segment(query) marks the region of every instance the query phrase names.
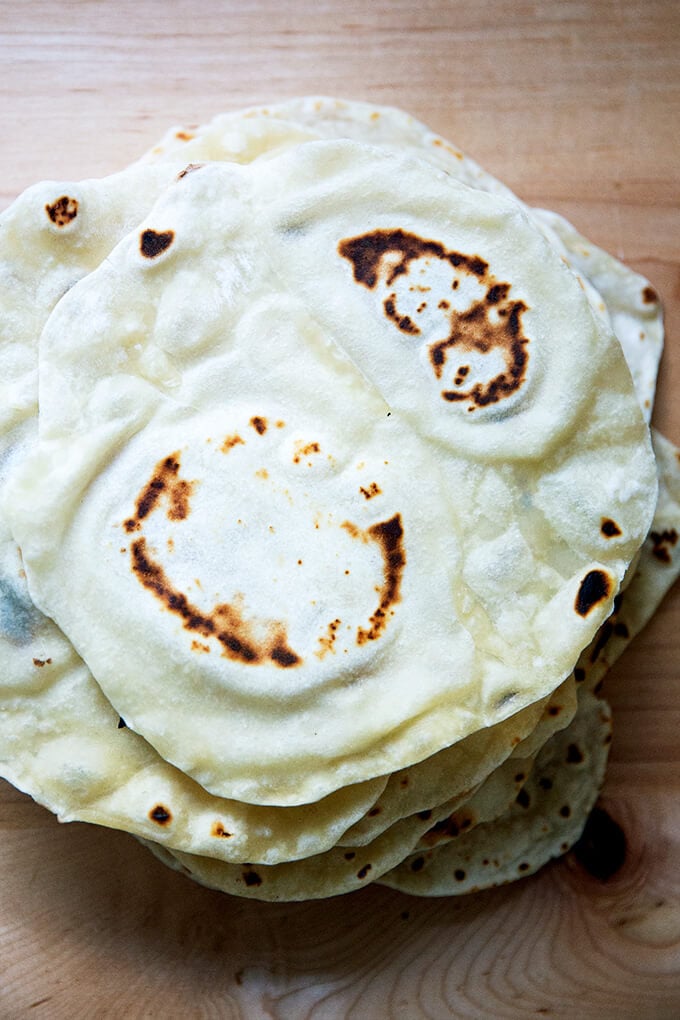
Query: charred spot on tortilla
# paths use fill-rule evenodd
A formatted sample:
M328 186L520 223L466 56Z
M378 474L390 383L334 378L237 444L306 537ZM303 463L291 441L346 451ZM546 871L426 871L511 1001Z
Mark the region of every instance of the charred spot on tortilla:
M172 821L172 814L168 808L161 804L157 804L149 813L149 818L158 824L164 826L168 824Z
M343 239L338 245L338 253L352 263L355 281L372 290L376 285L382 268L382 262L386 255L396 255L399 260L389 265L385 281L389 287L398 276L408 272L409 264L415 259L432 257L446 261L455 269L462 268L480 278L485 276L489 266L482 258L449 251L438 241L424 239L414 234L401 229L385 230L380 229L353 238Z
M219 821L213 823L211 830L211 835L217 838L231 838L232 834L225 829L223 823Z
M175 235L173 230L161 231L159 232L152 229L145 229L140 236L140 251L143 256L149 259L155 258L167 250L172 243Z
M53 224L60 228L67 226L77 217L79 204L77 199L70 197L66 195L62 195L51 204L45 204L45 210L48 217Z
M601 524L601 532L604 537L609 538L620 536L622 533L620 528L616 522L610 518L603 518Z
M255 415L250 420L250 424L259 435L263 435L266 431L268 426L267 419L261 416Z
M140 535L129 547L132 571L142 586L154 594L166 610L180 617L184 629L206 638L214 638L221 644L226 657L247 664L270 662L280 668L286 669L303 663L301 657L289 647L286 626L281 621L247 619L244 613L242 597L236 596L231 603L216 604L209 612L202 610L191 602L183 592L173 584L162 565L154 557L144 535ZM142 489L136 501L136 513L123 523L127 532L141 532L144 521L165 501L168 519L173 522L185 520L189 513L189 499L194 483L179 478L180 454L175 452L158 462L149 481ZM205 651L205 646L193 641L191 647L194 652Z
M609 575L602 570L598 569L588 572L581 582L575 601L575 610L581 617L586 617L593 608L610 596L612 588L612 583Z
M250 887L256 886L260 886L262 883L262 878L257 872L253 871L248 871L243 873L243 878L246 885Z
M488 270L488 263L479 256L448 250L440 242L423 238L400 229L373 231L357 237L344 239L338 244L338 253L352 263L354 280L372 291L382 281L389 289L398 278L407 274L416 260L424 259L428 266L433 259L447 263L456 274L466 274L488 286L483 298L474 301L463 311L453 308L446 299L441 299L436 307L448 317L447 335L429 345L429 360L436 379L441 382L450 351L475 353L482 356L498 349L501 353L506 366L488 379L473 381L463 389L470 370L470 365L460 365L454 374L453 387L441 390L441 398L449 403L468 401L470 410L496 403L518 390L523 385L528 363L528 338L523 334L521 316L529 308L522 300L510 300L511 284L494 280ZM400 309L396 291L391 291L383 301L384 316L405 335L418 336L423 332L411 316ZM420 315L428 306L423 301L414 312ZM459 278L455 276L451 285L454 290L458 288Z
M373 540L380 546L383 558L383 583L378 591L380 597L378 606L369 619L370 627L357 629L357 644L362 645L369 641L373 641L380 637L394 611L393 606L400 601L401 583L406 560L403 538L404 534L401 516L398 512L389 520L372 525L365 531L346 521L342 526L352 537L365 541Z
M677 544L678 538L678 532L673 528L660 531L651 531L649 536L653 544L652 554L658 561L667 565L672 562L672 558L669 547L673 547Z
M195 484L179 478L180 460L180 453L175 453L160 461L156 466L150 480L143 489L136 502L136 514L124 521L124 528L129 533L140 530L141 522L154 511L162 498L167 502L167 515L169 520L176 521L187 519L189 512L189 500Z

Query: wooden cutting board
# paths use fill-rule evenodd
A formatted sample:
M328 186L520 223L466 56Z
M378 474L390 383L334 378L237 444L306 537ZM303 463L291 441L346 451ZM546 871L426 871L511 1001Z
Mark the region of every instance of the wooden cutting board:
M131 837L79 824L65 826L5 783L0 789L0 1017L93 1018L387 1018L672 1018L680 1015L680 592L675 591L610 676L606 687L615 712L615 740L602 804L626 834L626 852L620 868L607 882L592 876L572 854L521 883L473 897L424 901L376 887L326 902L276 905L242 901L200 888L156 863ZM100 175L120 168L141 153L172 123L202 121L219 111L300 94L322 93L403 106L449 137L528 201L566 214L586 234L648 276L665 301L668 334L655 422L670 438L680 443L680 20L678 4L664 0L520 3L515 0L358 2L354 0L223 2L0 2L0 207L35 180Z

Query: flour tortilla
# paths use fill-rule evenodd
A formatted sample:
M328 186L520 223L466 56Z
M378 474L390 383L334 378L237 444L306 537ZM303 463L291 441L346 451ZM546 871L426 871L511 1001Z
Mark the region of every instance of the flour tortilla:
M581 290L514 203L477 194L406 160L346 142L313 143L247 167L208 165L178 180L142 227L59 303L42 337L41 447L16 474L7 507L25 558L32 594L73 639L116 709L166 757L216 795L288 805L321 798L338 787L403 767L545 695L569 673L577 654L609 611L617 586L648 528L654 497L654 464L620 348L592 317ZM186 685L198 653L178 614L160 613L155 596L129 569L129 547L160 550L173 536L162 521L177 510L172 500L195 481L190 529L207 527L213 513L215 471L225 472L239 499L260 492L261 472L272 472L278 519L252 518L255 537L277 526L287 549L290 545L286 490L322 530L311 576L288 565L279 622L260 646L262 666L226 658L209 638L201 697ZM505 297L511 292L532 350L526 382L497 408L443 403L431 371L415 354L437 339L438 321L409 347L372 292L358 283L341 241L391 229L436 240L441 249L468 254L460 300L473 302L482 257ZM223 592L212 576L214 553L200 571L206 610L227 598L231 618L271 618L271 606L251 606L272 583L242 574L250 536L228 565L237 578L235 591ZM326 597L320 581L339 550L353 577L341 612L327 601L318 616L302 610L307 591ZM338 672L333 655L313 661L321 627L344 615L364 643L348 651ZM385 564L401 566L403 535L408 563L392 623L382 629L369 621L382 574L381 605L394 581ZM141 493L161 464L178 482L170 503L147 524ZM191 300L196 278L214 280L213 305L195 307ZM183 588L196 576L185 545L175 577ZM430 605L430 588L457 591L458 606ZM96 593L112 611L93 621L82 612ZM599 532L603 516L617 521L621 534L613 543ZM117 659L110 629L130 634L129 648ZM418 634L418 684L404 653ZM261 434L250 424L259 418L287 426ZM413 500L411 477L428 477L428 490ZM438 254L428 280L440 288L443 258ZM508 605L503 581L524 585ZM377 504L360 493L374 484L382 491ZM143 247L150 236L163 248L150 257ZM341 678L361 670L363 680L349 688ZM429 535L418 524L423 515L438 523ZM483 378L489 366L474 363L473 376ZM471 517L479 528L473 540L465 530ZM298 655L304 668L284 671ZM517 577L519 557L530 573ZM239 520L238 500L227 511ZM350 392L354 419L345 414Z
M434 822L411 853L390 872L379 874L392 855L403 851L424 818L404 820L371 844L340 849L286 866L268 868L238 867L170 851L155 844L146 844L166 864L208 886L238 895L277 900L316 898L353 890L371 879L415 895L432 896L457 895L501 884L532 874L551 859L566 852L580 836L603 782L611 735L611 711L598 692L601 677L645 624L680 573L677 537L680 533L680 451L656 432L655 445L660 465L660 494L652 532L657 535L676 535L676 541L651 539L645 544L634 576L611 621L581 657L576 671L578 710L567 726L548 738L535 759L519 757L522 745L466 800L459 801L448 814L445 806L431 813ZM669 559L658 550L668 548Z
M223 160L244 163L273 156L287 148L314 139L346 138L383 147L387 150L420 158L465 184L493 194L500 194L519 202L553 246L582 281L593 310L612 327L621 344L632 373L645 420L651 420L657 372L663 347L663 322L660 302L650 282L583 237L567 220L553 212L524 205L505 185L477 164L459 148L404 111L389 107L322 96L311 96L219 115L205 125L173 128L141 160L150 164L166 160Z
M263 811L208 796L201 788L157 756L151 747L125 726L94 684L87 670L57 628L33 606L27 592L18 549L5 532L2 559L3 721L3 772L14 784L30 791L64 820L83 820L126 829L225 860L249 859L272 863L323 851L364 811L363 824L374 837L400 816L440 804L466 773L447 767L462 759L462 751L446 752L393 777L391 812L384 798L376 811L373 801L386 778L347 788L302 812L288 809ZM1 218L2 264L5 268L4 317L0 348L11 369L4 378L13 385L5 406L25 428L6 431L13 443L9 452L17 459L34 440L37 389L35 341L45 319L58 299L99 262L177 172L177 167L135 168L100 181L48 182L29 188ZM497 758L484 758L475 747L495 747L492 731L467 739L469 760L480 777ZM505 750L524 735L536 709L532 705L506 728ZM417 778L423 771L429 781Z
M423 850L380 879L381 883L411 894L425 896L447 896L476 891L532 874L549 860L567 851L580 836L603 781L611 732L611 714L606 702L585 691L573 722L550 740L541 753L519 797L506 812L498 818L465 831L449 842L432 850Z
M460 894L508 882L535 872L551 859L565 853L580 836L603 782L611 733L611 711L599 695L602 679L632 640L650 620L661 601L680 574L680 450L655 431L653 440L660 473L659 500L650 534L644 546L633 579L590 647L583 652L575 672L579 697L577 714L568 727L551 738L540 752L522 792L501 816L492 816L501 799L497 796L498 779L492 776L469 801L425 834L415 854L381 879L381 883L417 895L435 896Z

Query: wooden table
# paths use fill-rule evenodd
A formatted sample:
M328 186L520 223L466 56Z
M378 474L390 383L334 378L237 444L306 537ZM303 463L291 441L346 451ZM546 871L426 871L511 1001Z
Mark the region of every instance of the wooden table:
M625 830L628 842L624 866L607 882L597 881L570 856L523 883L465 899L421 901L378 887L323 903L271 905L248 902L207 891L164 869L128 836L82 825L59 826L49 813L3 783L0 792L0 1017L70 1018L370 1018L669 1018L680 1015L680 591L674 592L607 681L617 727L603 803ZM673 0L595 0L525 3L514 0L291 1L65 2L46 0L20 4L0 0L0 205L37 179L97 176L125 166L174 122L205 120L218 111L306 93L323 93L403 106L449 137L527 200L564 213L585 233L647 275L665 300L668 334L655 422L677 444L680 438L680 118L680 10Z

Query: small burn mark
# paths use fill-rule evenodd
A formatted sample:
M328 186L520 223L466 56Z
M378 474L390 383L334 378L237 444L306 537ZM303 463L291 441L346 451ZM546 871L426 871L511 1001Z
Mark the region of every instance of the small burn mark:
M266 418L259 416L253 416L250 420L251 427L261 436L267 431L268 423Z
M208 653L210 652L210 646L199 641L193 640L191 646L192 650L197 652Z
M312 456L321 452L320 444L316 441L307 443L303 441L298 441L295 445L293 460L293 464L299 464L303 458ZM308 465L311 465L311 461L308 461Z
M556 717L560 714L562 710L562 706L558 705L550 705L547 709L547 714L551 717Z
M356 857L356 853L352 851L347 851L349 852L344 853L344 856L345 860L350 861L352 860Z
M454 877L456 881L461 882L465 880L466 874L465 870L461 869L456 869L454 872Z
M41 668L52 663L52 658L41 659L37 658L33 658L33 663L35 667Z
M119 729L127 728L127 725L125 721L121 715L118 722L117 727Z
M51 204L46 204L45 210L51 222L57 227L62 228L68 225L77 217L79 204L76 199L63 194Z
M551 790L553 786L553 781L549 777L543 776L538 781L539 786L546 792Z
M656 304L659 300L659 296L652 286L646 285L642 292L642 299L643 303L648 304Z
M412 335L420 335L420 329L408 315L401 315L396 308L396 294L392 293L383 303L386 317L394 322L394 323L401 332Z
M168 808L161 804L157 804L149 813L148 817L156 823L162 826L170 824L172 820L172 814Z
M369 500L376 496L381 494L382 491L379 487L376 482L372 482L369 486L365 487L360 487L359 492L364 496L366 500Z
M673 528L658 532L653 530L649 536L652 542L652 555L661 563L668 565L673 561L669 547L674 547L678 540L678 532Z
M231 451L236 445L245 445L245 441L238 433L225 437L225 438L220 448L220 451L225 454Z
M368 817L375 817L380 814L382 810L380 806L374 806L373 808L369 810L368 815Z
M523 788L518 792L516 799L516 803L521 807L525 809L529 808L531 802L529 794L525 788Z
M620 528L615 521L609 518L603 518L601 524L601 532L604 537L609 538L620 536L622 533Z
M259 887L262 883L262 878L257 872L253 871L247 871L243 873L243 878L246 886L251 887Z
M522 872L526 872L529 868L529 863L525 862L521 862L518 866L518 871Z
M237 595L231 604L218 604L211 611L205 612L192 604L184 593L174 587L161 565L151 555L145 537L141 536L131 543L130 552L132 570L141 584L159 599L164 608L181 618L184 628L206 638L214 638L221 644L226 657L247 664L260 664L268 661L283 669L299 665L303 660L288 645L285 624L270 620L247 620L243 613L242 596ZM159 462L150 481L142 490L136 502L136 514L125 522L124 527L129 532L141 532L143 522L158 506L162 497L168 500L167 516L172 521L184 520L189 511L188 502L192 484L178 478L180 466L179 454L175 453ZM194 640L193 651L204 651L210 648Z
M571 815L571 809L569 805L563 805L560 809L559 813L562 818L568 819Z
M388 622L391 608L400 601L401 580L406 562L403 540L403 530L401 515L397 513L387 521L374 524L364 531L349 522L344 522L342 526L352 537L375 541L381 548L383 559L383 583L379 590L379 605L369 619L370 628L358 627L357 632L357 644L362 645L369 641L375 640L381 636Z
M611 638L614 632L614 627L611 620L606 620L598 632L590 654L590 662L594 664Z
M410 867L413 872L417 872L421 870L424 866L425 862L425 858L423 856L419 856L412 861Z
M176 132L175 136L178 140L187 141L194 139L195 135L192 133L184 130L180 130Z
M357 873L357 877L359 880L363 880L371 869L372 865L370 863L363 866Z
M334 652L334 648L337 636L337 632L342 623L341 619L337 618L328 624L325 635L318 639L319 648L315 653L317 658L322 659L330 652ZM302 560L297 562L301 564Z
M140 253L149 260L157 257L170 247L175 237L174 231L170 230L160 232L150 229L145 229L140 236Z
M449 301L441 300L436 307L448 314L449 323L448 336L430 345L429 352L431 366L437 380L441 381L450 350L466 350L484 354L496 348L502 352L505 368L487 381L476 381L462 390L467 372L455 374L454 389L444 389L440 394L447 403L469 401L469 410L499 402L520 388L524 381L528 362L528 338L523 335L521 317L529 308L522 300L509 300L510 284L493 280L488 272L488 265L481 257L447 250L440 242L423 238L400 229L374 231L357 237L344 239L338 245L338 253L351 263L355 281L371 291L381 283L389 289L399 277L407 274L416 260L446 262L456 274L464 274L489 284L485 297L476 301L465 311L451 310ZM401 332L411 336L419 335L421 330L411 317L398 309L397 292L391 290L383 301L384 314ZM451 283L455 290L459 282L457 275ZM422 303L416 310L416 314L423 309Z
M574 607L578 615L586 617L593 608L610 596L612 588L611 579L603 570L597 569L588 572L582 580L575 600Z
M232 834L226 830L222 822L217 821L212 824L211 830L211 835L216 838L231 838Z
M453 268L463 268L481 279L487 271L488 264L477 256L469 256L454 252L449 252L437 241L427 240L400 229L388 230L378 230L353 238L342 240L338 246L339 254L351 262L355 281L372 290L376 285L381 271L381 263L386 255L400 255L399 261L389 266L385 279L389 287L399 275L407 273L411 262L416 259L431 257L448 261Z
M581 764L584 760L584 756L581 750L575 743L568 744L566 759L567 763L574 764Z
M142 523L157 507L161 499L167 500L167 515L169 520L174 521L184 520L189 514L189 499L193 491L194 483L183 480L178 477L180 468L180 454L176 452L160 461L156 466L150 480L137 498L135 515L124 522L124 528L129 533L139 531Z

